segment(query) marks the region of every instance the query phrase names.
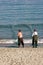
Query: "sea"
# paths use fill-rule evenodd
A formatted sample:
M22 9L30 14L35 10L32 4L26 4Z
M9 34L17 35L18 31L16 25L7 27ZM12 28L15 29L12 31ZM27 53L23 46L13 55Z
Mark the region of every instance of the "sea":
M19 29L21 29L21 30L23 34L23 38L26 39L31 39L32 37L33 30L36 29L38 33L38 37L41 38L43 38L43 0L0 0L0 39L17 39L17 34Z

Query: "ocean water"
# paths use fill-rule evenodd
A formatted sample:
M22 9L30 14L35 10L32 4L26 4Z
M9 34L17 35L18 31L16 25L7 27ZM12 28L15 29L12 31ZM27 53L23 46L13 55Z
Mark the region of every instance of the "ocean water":
M43 0L0 0L0 39L17 39L17 34L19 29L21 29L23 33L23 36L26 40L28 38L32 38L32 33L35 28L38 32L39 38L43 38Z

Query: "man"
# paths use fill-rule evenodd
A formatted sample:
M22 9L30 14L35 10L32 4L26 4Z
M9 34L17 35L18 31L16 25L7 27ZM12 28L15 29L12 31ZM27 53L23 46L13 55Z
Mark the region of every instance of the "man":
M24 48L23 36L21 30L18 30L18 35L17 33L18 37L18 46L19 48L21 43Z
M38 34L35 28L34 31L32 35L32 43L33 47L37 47L38 38Z

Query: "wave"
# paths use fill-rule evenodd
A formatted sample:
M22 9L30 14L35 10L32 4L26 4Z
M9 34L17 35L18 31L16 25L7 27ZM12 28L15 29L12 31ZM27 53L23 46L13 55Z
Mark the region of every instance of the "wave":
M17 33L19 29L21 29L23 33L23 37L27 39L32 37L32 35L34 28L37 29L38 33L40 38L43 38L43 24L19 24L15 25L0 25L0 38L8 39L6 38L10 39L8 38L13 39L17 39ZM39 28L40 28L40 29L39 30Z

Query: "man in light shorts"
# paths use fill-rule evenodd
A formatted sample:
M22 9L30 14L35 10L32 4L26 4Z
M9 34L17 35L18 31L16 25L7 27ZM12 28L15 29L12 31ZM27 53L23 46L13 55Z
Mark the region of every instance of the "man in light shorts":
M38 34L35 28L34 31L32 35L32 45L33 47L37 47L38 38Z

